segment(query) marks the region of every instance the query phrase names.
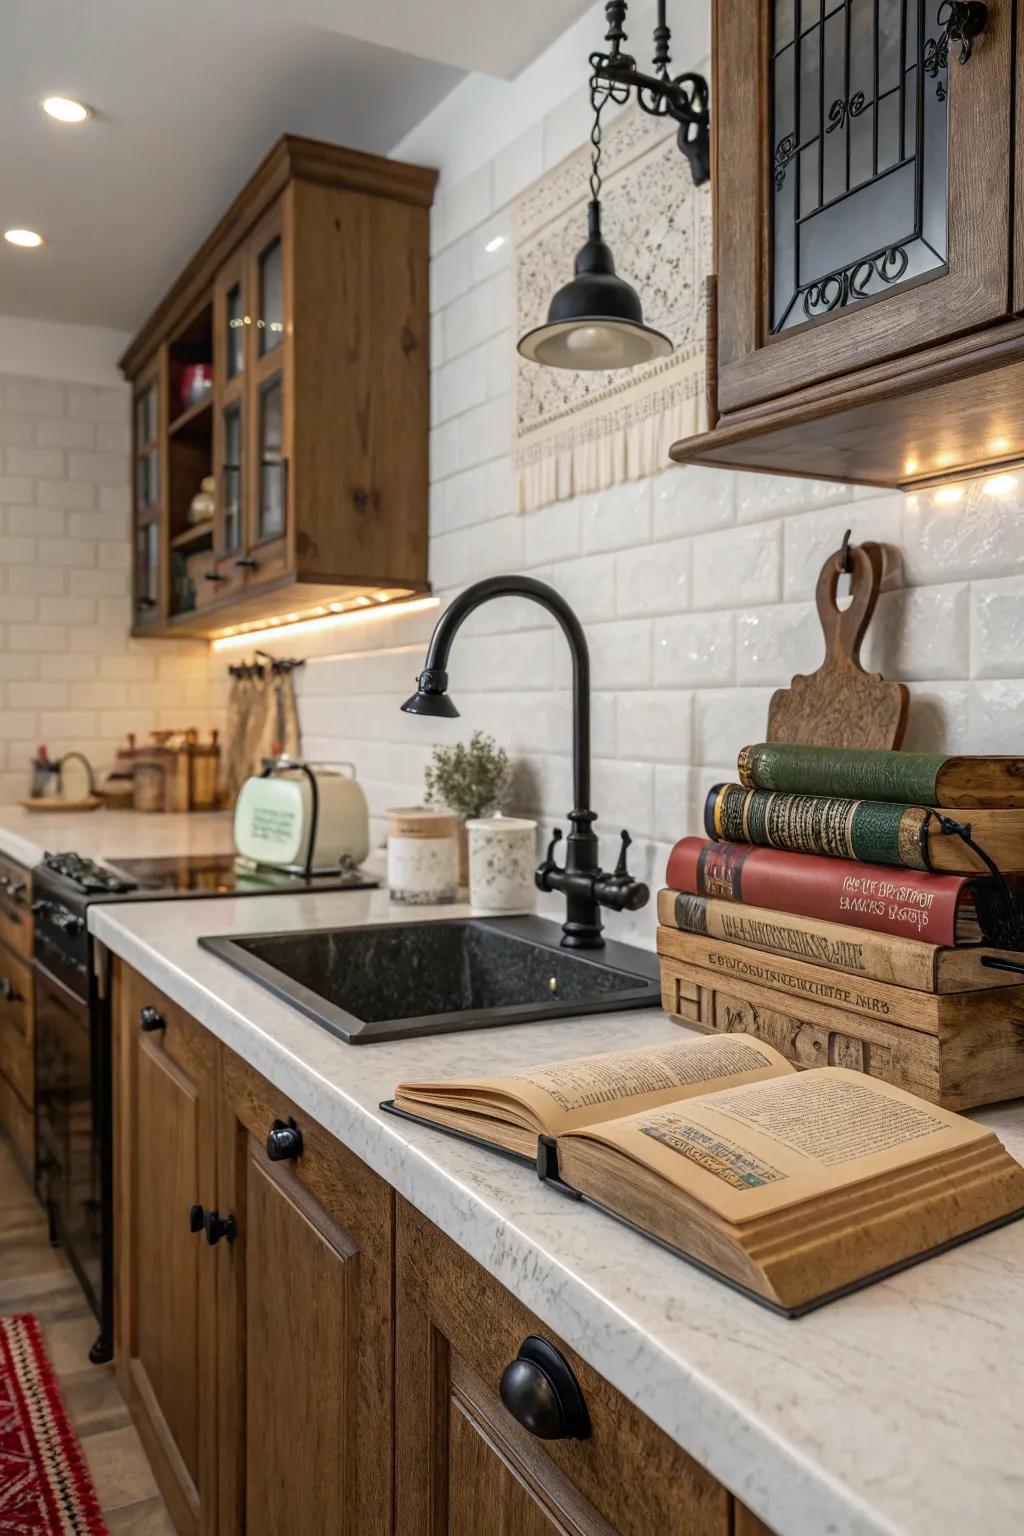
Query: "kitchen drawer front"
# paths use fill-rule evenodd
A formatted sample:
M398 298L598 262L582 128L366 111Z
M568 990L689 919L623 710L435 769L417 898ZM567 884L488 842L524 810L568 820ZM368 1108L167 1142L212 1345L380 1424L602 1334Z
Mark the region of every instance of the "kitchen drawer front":
M360 1160L235 1054L224 1048L222 1055L223 1093L235 1121L244 1127L262 1148L267 1149L268 1138L274 1126L295 1127L301 1136L301 1156L279 1159L279 1164L316 1202L332 1220L347 1229L353 1226L354 1202L372 1206L389 1187Z
M23 1103L10 1083L0 1074L0 1125L8 1134L22 1163L25 1173L32 1179L34 1165L34 1119L31 1110Z
M0 941L26 960L31 960L33 940L33 922L30 909L32 894L30 873L23 866L0 856Z
M123 989L124 1024L127 1029L136 1031L166 1055L189 1076L208 1076L216 1072L217 1045L215 1039L186 1012L143 977L125 967L123 973L129 982Z
M396 1404L397 1536L432 1536L437 1528L461 1534L487 1527L498 1536L545 1536L568 1532L582 1536L731 1536L734 1506L729 1492L551 1332L540 1320L400 1197L397 1201ZM502 1374L530 1335L538 1335L561 1352L579 1383L591 1425L590 1437L543 1440L532 1435L505 1408L498 1393Z

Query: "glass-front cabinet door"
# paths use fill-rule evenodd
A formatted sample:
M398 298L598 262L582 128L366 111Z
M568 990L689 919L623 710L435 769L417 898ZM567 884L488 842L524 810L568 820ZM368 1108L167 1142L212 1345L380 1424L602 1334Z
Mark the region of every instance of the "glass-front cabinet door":
M247 395L253 368L253 316L244 247L229 261L218 276L214 293L214 405L213 470L216 482L216 505L212 563L197 585L196 604L205 605L233 594L244 584L246 567L243 563L247 546L245 497L247 485L246 433L248 425Z
M155 624L162 618L161 563L160 559L163 481L162 454L162 414L165 408L161 380L166 372L163 351L137 383L133 399L133 497L134 515L133 586L134 624L139 627Z
M963 9L935 0L718 0L718 187L719 405L729 411L995 321L1007 312L1012 8L1005 0L990 3L983 32L969 41L951 33L952 19ZM752 238L755 212L763 238Z
M290 488L288 475L290 360L287 246L284 231L284 209L279 201L255 230L249 241L249 281L255 298L253 380L251 393L252 435L252 470L249 497L249 583L277 578L287 563Z

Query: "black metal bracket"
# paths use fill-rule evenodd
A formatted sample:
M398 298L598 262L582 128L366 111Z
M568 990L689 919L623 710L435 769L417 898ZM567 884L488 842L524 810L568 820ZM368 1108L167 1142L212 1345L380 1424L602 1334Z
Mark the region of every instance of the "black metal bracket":
M960 42L959 64L964 65L969 61L972 53L974 40L984 31L988 20L988 6L980 0L944 0L936 15L937 24L944 29L939 46L948 45L949 41Z
M625 40L626 0L608 0L605 6L608 51L596 51L590 55L591 77L591 101L596 113L608 98L621 105L629 98L629 92L635 90L638 104L646 114L657 117L671 117L678 125L677 141L680 150L688 160L694 185L703 186L710 178L710 128L709 87L704 75L687 71L673 77L669 73L669 49L670 31L666 21L665 0L659 0L657 22L654 31L653 75L639 70L635 59L621 48Z

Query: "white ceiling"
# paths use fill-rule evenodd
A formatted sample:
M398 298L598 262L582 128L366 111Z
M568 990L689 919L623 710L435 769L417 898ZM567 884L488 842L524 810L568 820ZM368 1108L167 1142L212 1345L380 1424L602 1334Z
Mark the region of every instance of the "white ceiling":
M0 313L133 330L141 323L276 138L287 131L385 153L449 91L468 68L513 74L586 7L582 0L310 0L44 0L4 0L0 56L0 229L19 225L41 231L47 243L39 250L19 250L0 240ZM80 128L53 123L37 108L40 97L53 93L72 95L96 108L96 118Z

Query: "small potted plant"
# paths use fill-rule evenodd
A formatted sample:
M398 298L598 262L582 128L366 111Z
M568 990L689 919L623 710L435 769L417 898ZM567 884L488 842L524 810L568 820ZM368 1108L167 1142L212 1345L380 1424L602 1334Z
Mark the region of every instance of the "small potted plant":
M507 754L491 737L480 731L475 731L467 743L459 743L451 747L435 746L425 774L425 796L427 804L443 807L461 819L459 842L459 878L462 885L467 881L467 842L465 824L467 820L489 816L498 809L509 784L510 768Z

